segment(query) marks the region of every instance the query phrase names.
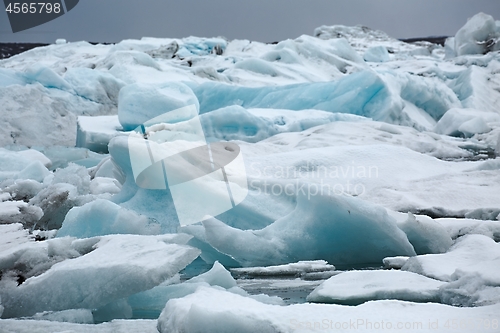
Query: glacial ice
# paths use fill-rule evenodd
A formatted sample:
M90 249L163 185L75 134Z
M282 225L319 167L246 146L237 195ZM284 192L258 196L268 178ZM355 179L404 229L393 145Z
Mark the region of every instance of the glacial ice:
M40 320L58 322L72 323L83 324L94 324L94 320L93 318L92 311L87 309L69 309L71 310L55 311L56 312L49 311L45 311L34 315L29 319L34 320Z
M29 259L38 275L27 278L25 282L18 286L16 282L10 279L3 279L0 294L4 308L3 318L29 316L42 311L57 311L82 308L93 309L135 293L153 288L185 267L199 255L199 250L185 245L190 237L182 234L157 236L117 235L83 239L61 238L24 246L10 256L0 260L3 268L13 268L18 262ZM45 267L46 271L38 272L44 266L36 265L39 260L61 261ZM74 259L66 260L57 259L59 253ZM31 259L24 254L29 252ZM48 248L45 254L41 250Z
M139 215L133 211L125 209L114 203L103 199L98 199L82 206L72 208L66 215L61 227L57 232L58 237L70 236L74 237L83 238L113 234L142 234L144 235L160 233L160 225L151 221L145 216Z
M135 313L147 313L149 317L159 316L165 305L170 299L182 298L196 292L199 288L211 286L222 290L226 290L232 293L255 299L263 303L282 305L283 302L281 298L274 296L269 296L264 294L250 295L244 290L237 286L236 282L228 271L220 263L216 261L210 270L192 278L182 283L171 283L171 281L167 281L163 284L154 288L128 297L127 301L131 306Z
M231 268L232 272L240 275L255 276L263 277L264 276L304 276L310 273L317 273L333 271L336 270L334 266L329 264L324 260L317 260L313 261L302 261L281 265L261 267Z
M303 110L299 111L268 109L246 109L237 105L226 107L201 115L200 119L203 129L205 135L208 140L240 140L248 142L257 142L268 138L280 133L289 132L300 132L312 127L336 121L353 121L353 122L366 120L366 118L348 114L340 114L332 113L316 110Z
M205 287L197 290L197 292L181 299L173 299L168 302L158 320L157 330L162 333L199 332L215 333L220 332L229 332L252 333L256 331L263 332L321 332L327 329L338 330L353 324L356 329L362 329L373 330L375 326L382 330L382 320L387 328L390 323L391 331L400 332L407 332L409 328L396 328L397 323L411 323L409 327L417 327L439 322L444 318L479 318L490 321L496 318L500 308L500 304L475 308L461 308L438 304L420 304L408 302L390 300L369 302L356 307L336 305L314 304L300 304L288 306L280 306L264 304L252 299L214 288ZM477 332L488 332L492 329L478 328ZM453 332L453 329L442 328L441 332ZM411 326L414 322L416 326Z
M385 47L381 46L377 46L369 48L365 51L365 52L363 56L365 61L372 62L385 62L390 60L390 58L389 53Z
M444 281L453 281L464 274L477 275L484 280L486 285L500 286L500 267L499 263L500 257L500 245L487 236L475 234L466 235L458 239L448 252L440 254L433 254L421 255L410 258L402 268L402 270L413 272L436 279Z
M55 88L61 90L71 91L72 89L70 85L60 76L51 69L39 63L30 66L25 69L24 74L27 82L32 83L37 82L47 88Z
M424 42L405 43L366 27L322 26L309 35L272 44L220 38L146 38L96 46L85 42L49 45L0 61L0 146L0 180L0 315L18 320L0 319L0 328L17 332L57 331L94 332L154 332L157 321L115 319L154 318L165 308L158 322L158 329L171 332L311 331L326 318L340 322L347 319L420 321L440 320L446 317L495 319L500 311L499 251L500 187L500 136L499 21L479 13L442 46ZM248 175L249 196L234 209L181 228L171 192L139 188L135 182L126 132L159 115L170 114L148 131L160 137L187 131L197 113L207 142L230 141L239 145ZM329 300L359 303L380 298L394 298L414 301L374 301L355 307L320 304L276 306L295 302L274 296L250 294L261 292L310 290L329 278L316 292L333 287ZM198 257L213 269L186 281L181 269ZM336 271L332 264L342 267L385 267L402 271ZM197 111L181 118L169 110L190 105ZM458 307L412 302L437 301ZM112 322L98 325L64 323L60 321L88 323ZM237 280L225 269L230 267Z
M199 104L197 99L189 87L181 83L170 82L162 85L154 85L134 84L128 85L121 89L119 94L118 113L119 120L124 130L132 130L151 119L182 107L192 105L199 109ZM171 119L170 122L177 122L189 119L182 118L180 119Z
M309 198L301 194L297 199L297 206L293 212L261 230L239 230L228 226L214 218L208 219L202 222L205 229L205 235L209 244L219 251L229 255L244 266L259 266L283 264L293 261L322 259L334 264L354 265L361 264L380 263L384 257L398 255L415 255L414 249L408 241L405 234L398 228L395 221L387 215L386 211L378 207L354 198L338 196L317 195Z
M110 141L114 136L119 135L122 128L117 116L105 116L95 117L79 116L77 122L77 128L76 147L82 147L98 153L108 153L108 145Z
M241 87L218 83L205 83L192 87L200 103L200 113L205 113L235 104L247 108L272 108L277 109L300 110L312 109L333 112L349 113L373 118L377 120L386 119L392 105L389 93L383 81L374 72L366 70L342 78L336 81L297 84L288 86L266 87L255 88L251 87Z
M475 219L465 219L445 218L441 218L436 220L438 223L442 225L449 234L451 238L455 240L459 237L469 234L480 234L489 237L498 242L500 241L500 220L494 221L486 221Z
M398 227L405 232L410 242L413 246L417 254L444 253L452 246L453 242L451 238L444 228L438 223L429 218L421 217L416 218L413 214L408 213L408 218L403 223L398 223Z
M388 269L401 269L402 266L406 263L409 258L410 257L402 256L398 256L394 257L388 257L383 259L383 263L385 268Z
M438 122L435 129L437 133L454 136L471 137L477 134L485 133L491 131L492 128L487 123L500 123L500 114L490 112L471 109L460 109L454 108L448 110Z
M307 297L307 301L318 303L329 303L351 305L357 305L369 301L374 300L395 299L404 301L419 302L439 302L439 288L444 285L444 282L425 277L418 274L404 271L394 270L368 270L364 271L350 271L339 274L328 279L319 286Z
M0 181L8 179L32 179L41 183L48 174L47 166L50 166L50 160L44 155L34 150L16 151L11 151L4 148L0 148Z
M479 13L472 17L467 22L455 35L455 51L458 56L474 54L484 54L490 51L500 50L500 44L496 38L500 38L500 30L496 24L492 16L483 13Z

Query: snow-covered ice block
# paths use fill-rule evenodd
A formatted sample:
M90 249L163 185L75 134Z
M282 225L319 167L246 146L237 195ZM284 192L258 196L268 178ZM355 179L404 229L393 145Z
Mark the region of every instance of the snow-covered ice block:
M388 216L385 209L352 197L319 195L314 196L298 195L296 210L260 230L240 230L228 226L214 218L202 221L208 243L217 250L232 257L243 266L260 266L284 264L293 261L322 259L334 264L354 265L359 264L379 263L387 256L405 255L410 256L415 255L414 249L403 232L398 228L395 220Z
M235 268L231 269L232 272L239 275L258 276L300 276L305 275L308 273L316 273L334 271L335 267L329 264L323 260L317 260L313 261L301 261L294 263L273 266L259 267Z
M31 227L37 223L37 221L41 219L43 215L43 211L38 207L27 203L23 201L4 201L0 203L0 224L22 223L25 227Z
M76 147L82 147L98 153L107 153L109 141L115 136L120 135L127 135L121 131L122 127L116 115L111 116L100 116L96 117L80 116L78 117L77 128Z
M32 238L30 235L28 230L24 229L22 223L13 223L11 224L0 225L0 233L1 237L0 248L0 253L4 253L4 251L9 250L16 247L21 244L29 242ZM5 268L2 265L0 269Z
M50 243L60 244L67 240L66 245L76 258L59 262L40 275L29 278L18 287L16 281L3 281L0 293L5 310L3 314L4 318L34 315L39 312L83 308L91 309L98 308L112 301L155 287L184 268L198 256L200 251L184 244L189 240L190 236L183 234L155 236L117 235L77 240L69 238L55 239Z
M386 47L382 46L374 46L376 47L371 47L366 50L363 56L365 61L372 62L386 62L390 60L389 52L388 51Z
M183 83L170 82L159 85L132 84L126 86L120 90L118 105L118 118L124 130L132 130L151 119L177 109L187 106L194 105L197 111L199 110L199 102L192 90ZM173 123L189 119L183 118L174 118L169 121ZM178 116L183 114L176 113Z
M488 237L481 235L475 235L474 234L460 237L447 253L422 255L410 258L402 268L402 270L413 272L426 276L444 281L452 281L457 279L460 275L469 274L477 275L484 280L486 284L500 286L500 245Z
M273 333L289 333L324 332L325 330L338 331L344 327L346 331L351 327L360 330L372 331L376 328L382 330L390 330L396 332L408 332L408 327L398 328L397 323L411 323L411 328L417 331L424 331L430 327L439 327L439 332L457 332L451 326L451 320L449 327L444 327L443 318L469 318L493 321L497 319L500 311L500 304L475 308L460 308L438 304L422 304L391 300L369 302L356 307L325 304L302 304L287 306L280 306L263 304L255 300L222 290L206 287L200 287L195 293L183 298L170 300L165 307L158 321L158 332L163 333L200 332L212 333L227 332L250 333L258 332ZM491 332L491 328L479 327L476 332Z
M458 31L455 36L455 51L458 56L465 55L480 54L484 54L490 51L499 50L500 46L496 38L500 37L500 33L492 16L482 13L478 13L467 21L467 23L460 29Z
M383 263L385 268L390 269L401 269L409 258L410 257L402 256L398 256L394 257L388 257L383 259Z
M57 234L60 237L69 236L83 238L113 234L132 234L147 235L158 234L160 231L160 225L151 221L145 216L140 215L130 210L123 208L116 204L107 200L102 199L98 199L82 206L72 208L67 214Z
M339 274L330 278L319 286L307 297L307 301L318 303L330 303L350 305L357 305L372 300L396 299L399 300L417 302L439 302L439 288L446 283L414 273L396 270L368 270L366 271L350 271Z
M452 246L453 242L446 230L441 225L430 218L427 218L423 216L417 217L410 213L408 213L408 218L403 223L398 223L398 227L406 233L410 242L413 246L417 254L442 253L446 252Z
M440 224L441 224L453 239L469 234L480 234L491 238L497 242L500 242L500 220L496 221L486 221L474 219L467 219L445 218L441 218L436 220Z
M491 131L492 127L490 127L489 123L500 123L500 115L496 113L471 109L462 109L454 108L447 111L444 115L438 122L435 128L436 133L454 136L472 137L474 135Z

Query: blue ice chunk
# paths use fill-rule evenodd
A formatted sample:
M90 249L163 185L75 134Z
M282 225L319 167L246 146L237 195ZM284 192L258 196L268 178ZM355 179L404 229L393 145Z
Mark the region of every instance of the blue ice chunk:
M322 259L336 265L378 265L387 256L415 256L415 251L404 232L398 228L395 219L389 216L384 208L353 197L333 196L313 196L308 199L304 194L298 197L296 209L267 227L260 230L241 230L232 228L213 218L203 221L206 238L213 247L221 252L231 256L243 266L261 266L282 264L297 261Z
M372 118L378 120L386 118L392 104L390 100L391 96L388 88L380 77L372 71L362 71L348 76L336 81L296 84L283 86L263 87L242 87L210 82L192 87L200 103L200 113L204 113L233 105L239 105L245 108L267 108L297 110L315 109L338 113L348 113Z
M79 207L73 207L67 214L62 225L57 234L58 237L71 236L81 238L85 238L113 234L157 234L161 231L159 224L151 222L147 217L139 215L132 211L123 208L118 205L107 200L98 199Z

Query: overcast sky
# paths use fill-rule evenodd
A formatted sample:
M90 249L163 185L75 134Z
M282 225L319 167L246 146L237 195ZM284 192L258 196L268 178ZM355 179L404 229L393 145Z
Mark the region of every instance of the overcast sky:
M116 42L126 38L155 37L184 37L192 35L205 37L224 36L230 39L246 39L269 42L298 37L303 34L312 34L315 27L334 24L353 25L360 24L385 31L393 37L400 38L447 35L453 35L464 24L468 18L481 11L493 16L496 20L500 20L500 0L245 0L182 0L178 1L158 0L80 0L79 4L65 15L43 25L15 34L11 31L5 10L0 12L0 42L52 42L59 37L72 41L85 40L95 42Z

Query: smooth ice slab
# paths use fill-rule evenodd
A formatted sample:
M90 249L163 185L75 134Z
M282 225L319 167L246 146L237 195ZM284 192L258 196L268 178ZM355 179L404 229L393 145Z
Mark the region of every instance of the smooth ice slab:
M330 303L350 305L357 305L372 300L397 299L397 300L417 302L439 302L439 289L444 283L444 282L422 276L418 274L396 270L369 270L365 271L350 271L339 274L330 278L319 286L307 297L307 301L318 303Z
M258 276L299 276L306 275L309 273L318 273L334 271L335 267L327 262L323 260L317 260L313 261L301 261L294 263L273 266L259 267L235 268L231 269L232 272L239 275Z

